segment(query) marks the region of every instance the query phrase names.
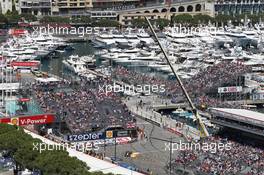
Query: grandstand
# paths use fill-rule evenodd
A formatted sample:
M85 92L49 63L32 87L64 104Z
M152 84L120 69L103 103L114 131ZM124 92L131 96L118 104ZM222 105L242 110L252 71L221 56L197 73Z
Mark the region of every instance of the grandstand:
M219 108L212 108L210 109L212 116L212 123L229 128L234 129L245 132L250 133L257 136L261 136L261 138L264 138L264 114L258 112L242 109Z

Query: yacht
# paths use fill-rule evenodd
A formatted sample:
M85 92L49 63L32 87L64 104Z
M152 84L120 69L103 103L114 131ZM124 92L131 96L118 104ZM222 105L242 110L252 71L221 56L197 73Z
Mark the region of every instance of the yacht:
M102 33L104 34L98 34L92 41L96 48L108 48L114 45L116 44L114 43L116 43L114 38L112 34L108 34Z
M70 59L64 60L62 62L66 68L72 71L77 74L79 74L85 71L86 70L87 70L86 64L83 60L82 61L78 55L73 55L68 58Z
M148 33L143 30L139 30L138 35L137 33L138 38L140 41L141 42L142 42L147 45L149 45L153 43L154 43L154 41L150 36Z
M183 43L184 44L189 43L188 39L187 39L185 34L181 33L177 33L173 32L168 34L168 39L169 37L171 41L175 43Z
M140 41L137 36L136 34L130 33L126 33L128 34L124 34L124 36L128 41L132 47L133 47L140 43Z

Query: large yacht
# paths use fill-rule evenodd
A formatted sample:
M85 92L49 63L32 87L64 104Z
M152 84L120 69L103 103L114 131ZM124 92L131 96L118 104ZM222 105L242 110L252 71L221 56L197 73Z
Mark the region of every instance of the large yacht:
M83 72L88 69L94 69L96 65L96 59L92 56L89 55L85 56L71 55L68 59L64 60L63 59L63 64L64 64L66 68L72 71L77 74Z

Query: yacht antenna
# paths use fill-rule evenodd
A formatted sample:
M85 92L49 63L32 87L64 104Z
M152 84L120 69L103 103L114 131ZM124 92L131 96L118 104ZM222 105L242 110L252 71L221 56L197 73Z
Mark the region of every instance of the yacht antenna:
M184 95L187 99L189 104L192 109L192 111L195 116L198 123L198 125L200 128L200 136L203 137L208 137L209 135L209 134L198 112L191 99L182 82L180 78L175 71L169 59L168 58L167 54L160 42L148 18L145 15L145 18L159 46L161 50L164 55L166 60L170 67L180 86L184 94Z

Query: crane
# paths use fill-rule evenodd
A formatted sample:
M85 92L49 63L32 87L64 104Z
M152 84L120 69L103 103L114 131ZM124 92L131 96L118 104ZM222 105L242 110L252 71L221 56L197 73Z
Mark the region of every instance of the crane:
M147 17L145 17L150 28L154 36L157 41L160 48L165 57L165 58L171 69L179 84L192 110L192 112L196 118L200 133L200 137L208 137L209 135L209 133L206 128L202 120L201 121L201 117L198 112L196 107L194 105L191 99L182 82L180 78L175 71L169 59L168 58L167 54L160 42L154 30L152 25Z

